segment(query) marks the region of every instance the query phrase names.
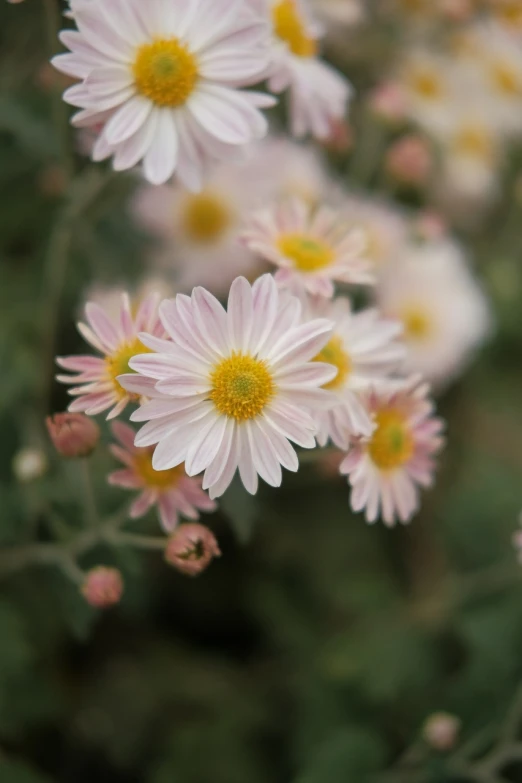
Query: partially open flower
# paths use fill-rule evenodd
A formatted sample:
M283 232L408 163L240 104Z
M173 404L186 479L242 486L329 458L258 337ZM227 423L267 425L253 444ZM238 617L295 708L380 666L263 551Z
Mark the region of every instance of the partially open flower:
M123 593L123 582L121 574L117 569L103 566L97 566L89 571L82 586L81 591L85 599L92 607L99 608L108 608L119 603Z
M85 457L91 454L100 439L100 430L97 424L85 415L80 413L60 413L46 419L46 425L50 436L57 451L64 457Z
M196 523L182 524L170 539L167 545L165 553L165 560L183 574L190 576L196 576L204 571L215 557L222 556L215 535L205 526Z

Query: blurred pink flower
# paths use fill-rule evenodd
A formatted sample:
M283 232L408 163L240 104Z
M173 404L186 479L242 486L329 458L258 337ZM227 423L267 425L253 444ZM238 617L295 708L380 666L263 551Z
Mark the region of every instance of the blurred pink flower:
M88 456L95 449L100 437L100 429L94 421L81 413L60 413L46 419L46 425L50 436L57 451L63 456L71 458Z
M120 602L124 588L121 573L115 568L100 566L92 568L87 574L81 589L82 594L87 602L94 608L108 608L117 604Z
M433 157L430 146L426 139L415 134L410 134L403 137L391 145L386 154L385 167L389 175L399 182L418 186L425 184L433 168Z

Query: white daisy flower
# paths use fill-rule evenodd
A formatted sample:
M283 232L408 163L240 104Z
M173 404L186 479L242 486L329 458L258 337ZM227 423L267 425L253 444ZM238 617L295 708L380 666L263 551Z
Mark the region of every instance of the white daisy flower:
M352 89L347 80L337 71L319 58L319 41L323 33L322 27L315 22L308 6L308 0L249 0L251 6L268 18L272 29L272 57L269 75L269 87L272 92L280 93L290 89L290 108L292 132L298 137L310 133L318 139L326 139L330 136L332 123L345 117Z
M440 387L462 372L470 357L486 338L491 328L491 318L487 300L468 267L462 251L458 245L449 239L405 247L402 254L380 279L376 290L377 302L385 316L398 319L404 326L403 338L408 350L406 369L422 373L427 380Z
M358 284L370 284L374 282L368 259L364 255L366 242L362 231L349 227L336 211L323 207L316 210L308 208L306 204L296 199L255 213L251 218L242 238L248 248L279 267L275 277L281 284L306 290L310 294L331 298L334 293L334 281Z
M329 341L317 355L314 360L333 364L337 369L337 375L323 387L332 393L334 400L331 409L318 411L314 414L319 430L317 438L319 445L324 446L330 438L337 447L346 450L354 436L370 436L375 426L361 394L376 386L404 361L406 352L404 346L397 339L403 330L401 324L394 320L383 320L376 309L367 309L356 313L352 312L350 301L344 297L339 297L332 301L314 299L305 310L310 317L326 317L334 323L333 331Z
M153 184L165 183L175 172L188 188L200 189L204 166L210 161L227 159L241 147L266 134L268 124L258 108L273 105L273 99L265 95L236 89L258 81L266 71L269 59L266 21L251 12L239 0L232 0L225 6L215 0L146 0L76 0L72 11L79 31L62 31L60 38L70 52L53 58L55 68L81 81L64 93L64 100L81 109L72 122L79 127L103 124L92 153L94 161L112 157L115 170L129 169L142 161L146 178Z
M147 421L136 437L136 447L156 445L152 463L154 470L169 470L184 462L187 475L192 476L205 471L202 485L214 499L224 493L237 469L246 488L252 495L257 491L259 474L269 485L280 486L282 478L281 465L292 471L298 470L298 459L289 439L305 448L314 448L316 427L309 410L329 402L329 394L321 386L331 380L337 371L332 365L310 361L329 339L332 323L322 318L302 324L300 301L294 297L281 297L271 275L264 275L251 286L244 278L237 278L231 287L227 312L211 294L201 287L195 288L191 297L179 294L175 300L164 301L160 307L160 318L172 342L145 335L140 336L145 345L158 353L136 356L129 364L134 371L157 381L150 400L131 416L134 421ZM125 375L118 379L129 392L135 387L137 376Z

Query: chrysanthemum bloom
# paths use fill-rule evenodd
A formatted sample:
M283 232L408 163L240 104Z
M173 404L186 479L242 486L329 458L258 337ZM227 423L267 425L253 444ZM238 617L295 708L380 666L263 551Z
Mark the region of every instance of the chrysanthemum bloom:
M322 300L311 304L308 309L310 314L330 319L335 324L329 342L314 359L332 364L337 368L337 375L323 387L332 393L333 400L331 408L314 413L319 429L317 437L319 445L324 446L330 438L338 448L346 450L354 436L370 436L375 426L369 411L365 408L365 399L361 396L363 392L385 380L388 374L397 368L405 356L405 348L397 339L402 331L401 325L394 321L387 321L381 318L377 310L369 309L353 314L348 298L340 297L332 301Z
M446 112L455 102L460 82L450 60L448 63L448 58L425 49L417 49L407 53L396 77L397 85L401 91L406 105L407 115L429 132L438 127Z
M250 4L267 17L272 27L272 53L270 70L269 87L272 92L280 93L290 89L290 111L292 131L295 136L303 136L309 133L319 139L328 138L332 121L344 119L353 88L341 74L319 58L319 41L323 29L313 20L307 0L249 0Z
M195 288L191 297L181 295L160 305L160 317L173 343L142 335L143 342L158 353L133 358L131 368L157 383L151 400L133 414L133 421L148 421L136 436L135 444L143 447L157 444L152 463L155 470L170 470L184 462L187 475L193 476L204 471L203 488L209 490L211 499L220 496L229 485L237 468L247 490L253 494L258 490L258 474L271 486L279 486L282 479L281 465L292 471L298 470L298 459L289 439L305 448L314 448L316 427L309 410L329 402L328 392L319 388L336 374L336 367L310 361L328 340L332 324L323 318L301 324L301 308L298 298L280 295L273 277L265 274L251 286L244 278L236 278L230 290L227 313L218 301L203 288ZM118 379L130 391L135 390L136 376L128 375Z
M117 569L103 566L99 566L91 569L86 575L81 591L85 599L92 607L104 609L115 605L120 602L124 590L122 575Z
M405 366L408 371L419 372L434 385L441 388L462 371L475 351L486 338L491 328L491 320L487 300L467 264L461 248L452 240L444 238L438 241L405 246L400 256L381 276L376 289L376 297L379 308L387 318L397 318L403 325L403 339L408 350Z
M73 118L76 126L92 126L102 122L104 127L93 148L93 160L101 160L112 156L115 170L129 169L142 161L146 178L154 184L166 182L175 172L188 188L199 189L204 166L208 161L226 159L240 147L266 134L267 124L259 109L273 104L273 99L265 95L236 89L260 80L269 63L268 32L265 20L249 11L245 3L231 2L225 6L220 0L171 0L168 4L158 0L119 0L109 3L104 0L74 3L73 16L79 31L62 31L61 39L71 52L54 58L53 63L62 72L79 79L79 83L65 92L64 100L82 110Z
M118 320L111 320L99 305L92 303L87 304L85 310L88 324L79 323L78 328L85 340L102 354L102 358L89 355L59 357L55 360L63 368L78 375L60 375L56 378L63 383L76 385L68 393L78 398L69 405L69 412L84 412L88 415L96 415L110 408L107 419L112 419L119 415L131 400L136 400L146 393L151 384L142 379L140 390L131 394L122 387L117 377L130 371L129 360L134 356L147 350L138 337L139 331L146 331L158 336L164 333L157 316L158 296L152 294L143 299L134 316L128 295L122 293Z
M259 257L245 249L238 239L245 217L252 211L283 197L298 196L310 203L316 203L324 194L327 188L327 175L316 150L283 138L268 138L249 147L245 159L218 164L210 169L201 192L191 193L178 183L168 184L160 187L144 184L138 191L133 203L133 212L141 224L161 241L152 252L151 262L174 277L179 290L191 290L194 285L202 285L217 295L227 294L233 280L240 274L252 279L258 276L262 269Z
M443 421L433 416L433 406L428 397L429 387L415 378L401 384L396 383L388 389L374 390L366 394L366 404L375 421L375 430L369 438L360 438L353 446L341 465L340 472L348 477L352 488L351 499L352 509L357 512L365 509L366 520L371 523L375 522L380 514L386 525L393 526L398 518L403 523L408 523L419 506L419 486L427 487L431 485L435 468L434 456L444 443L441 435Z
M112 430L120 445L114 444L110 446L112 454L124 464L125 468L111 473L108 478L110 484L133 490L142 490L130 509L130 518L138 518L144 515L152 506L156 505L163 529L167 532L172 532L177 525L180 516L193 520L199 519L199 511L215 511L216 505L201 488L201 479L187 477L183 464L164 471L156 471L152 465L153 447L141 448L134 445L135 433L132 427L121 422L113 422Z
M197 576L207 568L214 558L222 556L217 540L211 530L200 524L191 523L181 525L170 538L166 546L165 561L187 576Z
M242 235L242 240L248 248L280 268L275 275L279 283L290 286L296 285L314 295L332 297L334 293L334 281L357 284L370 284L374 282L369 262L364 253L366 243L363 232L346 226L337 212L325 207L316 210L295 199L290 202L254 213Z
M408 235L408 223L404 215L395 204L374 198L370 199L358 194L351 194L344 198L340 207L343 219L348 226L361 230L364 234L365 246L364 254L369 261L373 271L377 276L400 254L402 246Z
M91 454L98 442L101 434L98 425L91 419L81 413L60 413L46 419L46 425L50 436L57 451L63 456L71 458L80 457L85 457Z

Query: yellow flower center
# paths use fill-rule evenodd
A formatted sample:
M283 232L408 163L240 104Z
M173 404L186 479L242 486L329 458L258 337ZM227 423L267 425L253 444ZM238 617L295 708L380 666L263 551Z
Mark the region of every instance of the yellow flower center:
M375 465L382 470L392 470L398 468L409 460L413 454L414 446L412 435L404 415L400 411L392 409L385 409L378 412L375 417L376 428L369 443L368 450L370 456Z
M498 8L493 8L494 11L500 19L509 25L512 25L516 27L522 26L522 5L520 4L520 0L505 0L507 1Z
M462 127L457 133L454 140L454 148L456 153L473 157L490 162L494 156L493 143L491 134L486 128L475 125L471 125L466 127Z
M172 488L186 475L185 471L184 464L175 467L164 471L156 471L152 465L152 456L155 449L148 449L138 453L134 457L134 468L139 477L142 479L146 486L157 489L168 489Z
M143 45L139 48L133 68L136 87L139 93L148 98L158 106L169 107L175 107L183 105L192 93L195 87L198 77L198 68L196 59L182 43L175 38L169 39L158 39L152 43Z
M413 92L424 100L433 101L441 99L444 93L443 83L437 71L426 68L419 68L412 71L408 78L410 87Z
M404 309L401 319L403 323L405 337L414 340L421 340L429 336L432 329L432 324L429 316L420 306L412 306Z
M120 384L117 380L118 375L136 372L129 367L129 361L135 356L139 354L152 352L137 338L130 343L127 343L120 346L115 353L105 359L108 374L114 385L116 391L121 398L129 394ZM130 398L135 398L135 395L130 394Z
M340 337L334 335L318 355L312 361L324 362L334 365L337 369L337 375L330 381L323 385L323 389L337 389L342 387L346 381L352 369L352 362L350 357L344 349L342 341Z
M303 272L312 272L330 265L335 260L335 251L327 244L311 236L302 234L287 234L281 236L277 244L279 249L284 256L292 261L295 267Z
M216 365L211 375L212 390L210 394L210 398L219 412L238 421L243 421L254 418L261 413L273 395L275 390L274 382L265 362L243 354L233 354Z
M272 17L275 34L288 45L291 52L297 56L304 57L312 57L316 55L318 50L317 41L308 35L305 22L300 15L298 6L295 0L280 0L272 7Z
M519 96L522 90L521 85L522 80L520 72L508 63L502 62L493 63L492 72L492 77L494 85L500 93L509 97L515 97Z
M400 0L399 4L401 9L405 13L421 13L426 11L429 6L427 6L426 0Z
M218 194L206 190L198 194L187 196L183 209L183 226L187 234L192 241L203 244L210 244L219 240L231 225L232 219L231 210L223 198Z

